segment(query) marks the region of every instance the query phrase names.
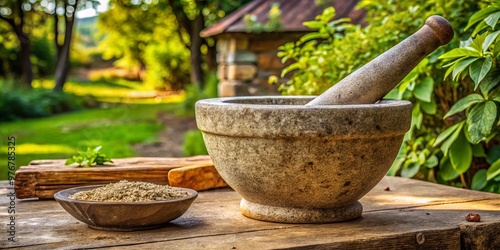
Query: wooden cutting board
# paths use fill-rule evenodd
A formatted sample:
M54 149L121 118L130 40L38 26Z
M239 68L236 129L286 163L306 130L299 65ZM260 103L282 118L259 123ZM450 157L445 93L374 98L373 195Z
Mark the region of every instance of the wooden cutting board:
M194 157L170 158L141 157L117 159L113 159L114 163L101 166L78 168L64 165L65 160L37 160L33 161L27 166L23 166L16 171L15 188L17 198L31 198L52 199L54 194L61 190L73 187L89 185L106 184L120 180L139 181L145 181L160 184L168 184L168 174L170 170L177 168L199 166L201 167L214 166L209 156L196 156Z

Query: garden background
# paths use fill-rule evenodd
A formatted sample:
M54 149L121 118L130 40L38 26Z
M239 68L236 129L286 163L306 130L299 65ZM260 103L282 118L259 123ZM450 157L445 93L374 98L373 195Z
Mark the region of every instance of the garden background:
M194 102L199 99L217 96L216 57L216 39L199 37L201 31L250 1L140 0L113 0L95 16L78 18L78 14L98 9L99 2L91 0L0 0L0 157L1 179L6 179L7 159L7 137L16 136L16 166L22 166L35 159L67 158L79 151L102 146L101 150L113 159L137 155L156 156L173 156L206 154L201 135L194 125ZM414 178L460 187L500 193L500 140L499 135L500 65L500 1L482 1L462 0L452 1L432 0L396 1L360 0L356 7L366 10L366 26L352 24L346 19L333 19L335 12L328 0L310 2L324 7L325 11L314 20L304 23L312 31L295 42L284 44L278 53L284 63L289 64L280 75L270 77L269 84L279 84L283 95L316 95L419 29L430 15L439 14L450 21L455 31L455 38L451 43L438 49L421 62L387 97L413 101L412 124L396 160L388 174ZM273 5L275 9L269 13L274 25L258 32L279 32L279 6ZM267 27L248 18L248 32L256 32L255 27Z

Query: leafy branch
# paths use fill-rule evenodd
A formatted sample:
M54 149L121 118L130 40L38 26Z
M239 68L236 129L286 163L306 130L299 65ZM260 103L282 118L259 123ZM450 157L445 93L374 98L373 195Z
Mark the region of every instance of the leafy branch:
M440 134L435 141L434 146L442 144L440 148L444 155L443 160L451 166L450 173L459 174L463 180L463 173L469 170L473 157L484 157L490 166L486 169L481 169L474 174L471 184L471 189L495 192L500 192L500 152L496 149L500 146L492 146L486 154L483 144L486 145L500 133L499 113L500 103L500 32L498 23L500 18L500 2L495 2L490 6L473 14L464 30L474 27L471 36L465 41L461 42L461 46L438 57L445 63L444 67L448 67L444 77L450 77L455 81L462 81L468 76L474 84L474 93L469 94L456 102L444 117L444 119L458 115L463 117L461 121L451 126Z

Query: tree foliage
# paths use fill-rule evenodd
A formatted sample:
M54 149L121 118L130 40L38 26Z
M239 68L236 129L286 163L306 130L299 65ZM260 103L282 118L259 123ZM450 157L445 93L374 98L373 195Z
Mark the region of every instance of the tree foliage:
M185 36L179 32L175 17L166 2L154 2L148 3L140 1L136 2L125 0L113 0L109 10L99 16L98 24L105 37L100 46L105 59L118 58L115 65L137 71L137 77L157 89L178 89L189 81L189 51L184 45L180 36ZM145 71L145 75L141 74Z
M236 9L250 1L251 0L228 0L224 1L216 0L207 0L203 1L197 0L169 0L169 5L176 18L179 28L179 32L187 34L181 38L188 38L183 40L190 53L190 60L191 70L190 75L191 83L197 85L201 88L205 81L205 76L204 71L210 71L215 70L215 58L216 54L215 47L215 41L211 38L201 38L200 33L204 28L214 23L223 17L228 13ZM203 60L202 55L206 55Z
M204 84L205 72L215 69L215 41L211 38L204 39L199 36L199 32L204 28L214 23L225 15L248 1L218 1L214 0L206 1L183 0L179 1L160 1L138 0L134 1L124 0L112 0L110 10L100 15L99 26L106 34L105 41L102 46L105 59L118 58L117 65L128 68L135 68L138 73L145 69L146 73L144 80L159 89L177 89L187 83Z
M53 43L55 47L55 61L56 65L55 72L55 78L56 84L53 90L62 90L69 71L69 57L75 19L75 14L76 10L88 4L97 4L97 0L64 0L60 1L52 0L2 0L0 3L0 20L9 25L18 40L20 55L19 61L22 66L22 75L26 86L30 87L34 76L33 71L32 50L37 48L40 44L47 41L43 39L39 39L34 49L32 43L34 38L41 37L38 33L47 30L43 27L47 22L47 20L52 19L53 28L51 33L53 38ZM49 61L46 57L42 59Z

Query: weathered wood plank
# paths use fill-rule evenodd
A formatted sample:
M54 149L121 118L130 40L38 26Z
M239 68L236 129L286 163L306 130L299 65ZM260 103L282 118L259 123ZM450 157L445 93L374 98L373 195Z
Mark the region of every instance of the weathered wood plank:
M54 193L66 188L88 185L105 184L116 181L126 179L132 181L146 181L159 184L168 184L168 172L172 169L194 165L211 165L212 163L209 156L195 156L197 157L173 158L152 158L140 157L136 158L114 159L114 163L88 168L77 168L64 165L65 160L39 160L31 162L29 166L22 166L16 173L15 186L17 198L35 198L51 199Z
M0 238L0 248L8 247L73 249L80 248L114 247L118 249L137 249L141 248L156 249L230 249L234 247L241 249L295 248L302 249L351 249L355 248L374 249L384 248L389 249L458 249L462 246L481 246L482 239L492 239L490 245L483 245L492 249L499 248L496 231L500 226L500 195L491 194L447 187L425 182L399 178L385 177L383 181L361 200L365 208L362 218L348 222L327 224L283 224L258 221L243 217L239 210L240 195L229 189L224 189L202 192L187 213L166 227L154 230L130 232L109 232L90 229L70 216L54 201L17 201L16 213L19 217L16 221L19 239L18 243L3 242L4 238ZM470 212L481 213L482 223L472 223L465 221L464 216ZM0 185L0 207L5 207L8 203L6 186ZM6 209L0 209L0 217L5 219ZM382 189L389 184L392 191L387 192Z
M169 186L189 188L199 191L217 188L228 187L227 183L224 181L215 168L213 164L206 165L196 165L184 167L173 169L168 173Z

